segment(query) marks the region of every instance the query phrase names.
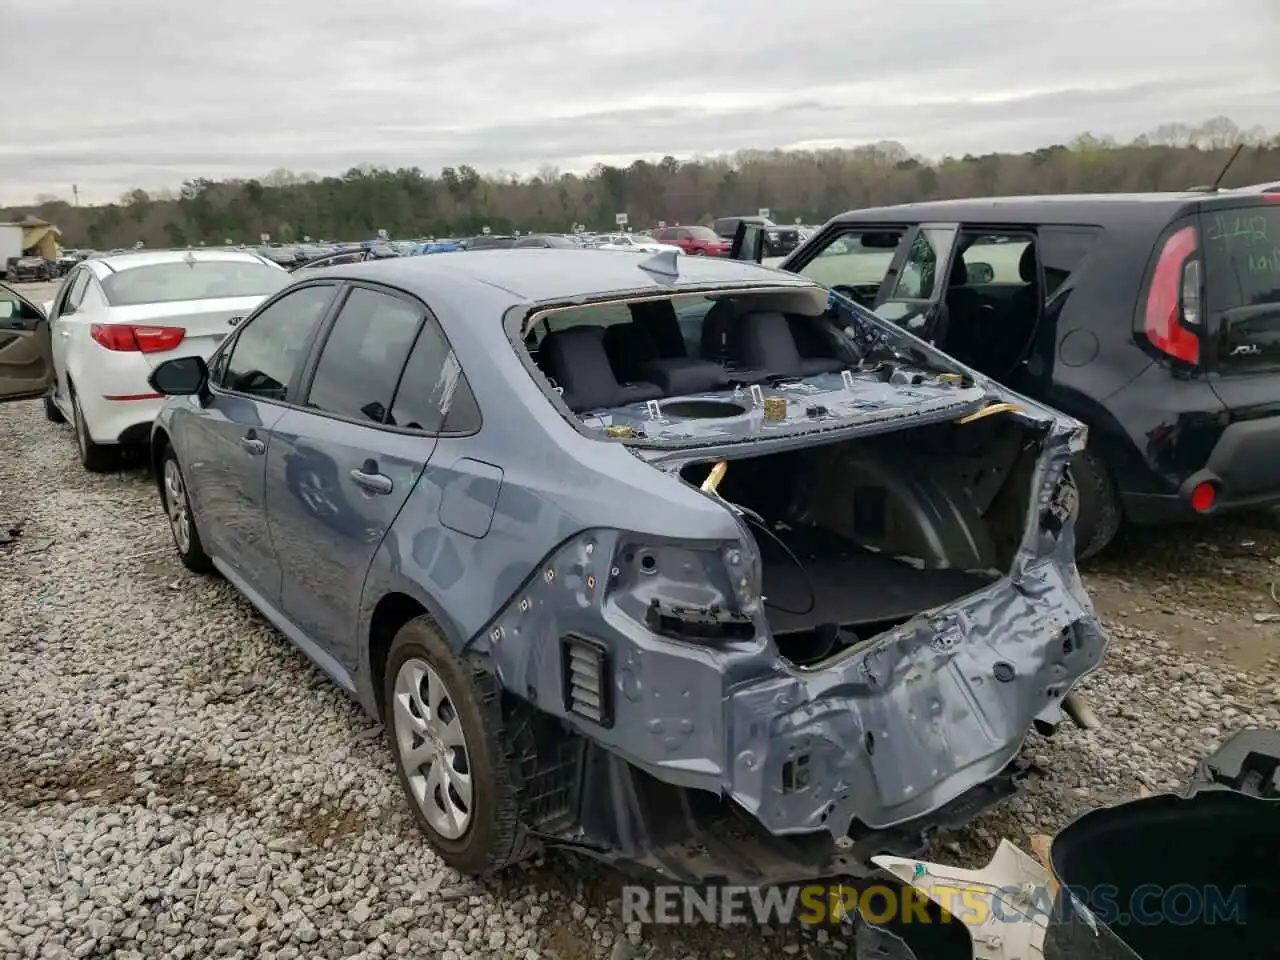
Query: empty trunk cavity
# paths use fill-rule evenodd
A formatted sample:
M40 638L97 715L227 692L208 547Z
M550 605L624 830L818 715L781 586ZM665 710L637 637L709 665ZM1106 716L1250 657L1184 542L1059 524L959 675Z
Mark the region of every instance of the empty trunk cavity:
M782 655L798 665L818 662L843 648L882 633L924 611L947 605L993 582L1009 570L1025 529L1040 448L1039 435L1010 417L995 417L966 425L952 424L911 429L888 435L730 461L716 492L741 509L761 556L766 616ZM680 473L687 482L700 485L713 466L706 462L687 465Z

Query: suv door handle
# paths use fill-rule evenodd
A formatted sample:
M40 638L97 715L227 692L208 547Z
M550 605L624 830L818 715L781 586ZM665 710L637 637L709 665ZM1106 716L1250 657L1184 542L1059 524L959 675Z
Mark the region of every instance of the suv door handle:
M367 460L360 469L351 470L349 476L354 483L369 494L380 495L386 495L392 492L394 485L392 480L379 472L376 462L372 460Z
M266 443L262 440L257 438L256 432L251 430L240 441L241 446L252 455L260 455L264 453L266 449Z

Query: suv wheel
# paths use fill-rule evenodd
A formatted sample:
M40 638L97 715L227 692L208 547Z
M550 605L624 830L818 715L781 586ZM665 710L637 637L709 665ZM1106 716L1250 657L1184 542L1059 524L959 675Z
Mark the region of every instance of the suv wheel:
M458 871L471 874L485 873L522 858L523 838L510 762L505 749L498 687L492 675L461 663L427 616L408 621L395 636L387 658L384 682L384 712L387 732L402 788L409 799L415 820L444 861Z
M162 476L161 481L163 502L176 548L182 563L190 570L197 573L208 573L212 568L212 561L204 549L192 512L183 474L175 452L171 446L166 448L162 464Z
M73 421L78 452L81 463L89 472L103 472L113 465L115 451L109 446L97 444L90 436L77 394L73 387L71 394Z
M1087 449L1073 457L1071 471L1078 488L1079 506L1076 524L1076 555L1078 560L1085 560L1101 552L1114 538L1120 527L1122 512L1114 484L1104 463L1096 453Z

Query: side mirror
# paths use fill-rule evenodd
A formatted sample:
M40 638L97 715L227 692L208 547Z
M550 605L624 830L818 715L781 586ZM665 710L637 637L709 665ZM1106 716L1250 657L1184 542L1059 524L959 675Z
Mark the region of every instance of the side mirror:
M987 284L992 282L994 278L994 269L990 264L983 262L974 262L970 263L966 263L967 279L970 284Z
M176 358L165 361L157 366L148 377L148 382L156 392L166 396L180 396L203 395L207 392L209 375L208 367L204 359L198 356Z

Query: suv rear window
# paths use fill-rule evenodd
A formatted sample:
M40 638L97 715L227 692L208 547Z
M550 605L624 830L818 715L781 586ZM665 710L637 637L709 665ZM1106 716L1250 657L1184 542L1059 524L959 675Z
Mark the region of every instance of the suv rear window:
M289 273L277 267L258 262L231 260L206 260L202 261L181 261L133 267L112 273L100 282L109 305L120 306L198 300L272 295L287 286L292 279Z
M1209 312L1215 313L1239 307L1280 302L1280 204L1267 203L1249 207L1206 213L1203 218L1205 289Z

